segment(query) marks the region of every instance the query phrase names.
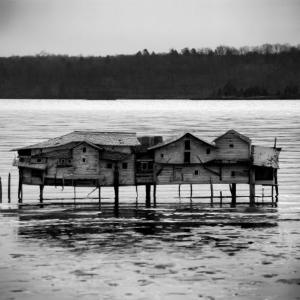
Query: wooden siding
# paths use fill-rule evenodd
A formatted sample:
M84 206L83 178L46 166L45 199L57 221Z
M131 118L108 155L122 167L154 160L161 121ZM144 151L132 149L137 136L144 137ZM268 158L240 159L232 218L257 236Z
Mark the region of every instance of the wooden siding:
M195 163L205 162L211 160L212 160L216 157L215 152L215 148L204 143L192 137L187 137L178 140L172 143L157 149L155 149L155 162L160 163L176 164L180 164L184 163L184 152L190 152L190 163L194 164ZM190 140L190 150L185 150L185 140ZM207 149L211 152L207 155Z
M276 169L279 168L279 156L280 150L273 147L272 147L252 146L253 165L258 166L271 167Z
M241 160L245 160L250 159L250 147L249 143L248 143L242 139L237 135L233 133L228 133L215 141L217 148L217 156L216 158L220 160L230 160L234 161ZM233 145L233 147L230 146Z

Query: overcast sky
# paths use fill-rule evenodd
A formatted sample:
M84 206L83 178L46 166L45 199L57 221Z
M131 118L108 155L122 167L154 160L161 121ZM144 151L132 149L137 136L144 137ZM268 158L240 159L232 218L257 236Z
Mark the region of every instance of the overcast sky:
M36 54L42 51L55 54L84 55L100 55L128 53L135 53L139 50L146 48L150 51L161 52L169 51L170 48L181 49L185 47L195 48L208 47L215 47L221 44L237 47L247 45L259 45L265 43L289 43L295 45L300 43L300 0L0 0L0 56Z

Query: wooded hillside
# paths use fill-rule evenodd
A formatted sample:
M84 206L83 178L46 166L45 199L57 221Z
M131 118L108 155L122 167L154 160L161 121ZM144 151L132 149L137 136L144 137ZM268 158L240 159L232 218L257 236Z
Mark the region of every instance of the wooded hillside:
M245 47L238 49L222 46L218 47L214 50L207 48L198 50L185 48L180 53L173 49L168 53L149 53L146 49L134 55L124 55L100 57L75 57L50 55L44 54L33 56L0 58L0 98L58 98L81 99L122 99L126 98L135 99L166 99L189 98L194 99L219 98L258 98L262 97L279 98L300 98L300 46L294 47L283 45L264 45L259 47Z

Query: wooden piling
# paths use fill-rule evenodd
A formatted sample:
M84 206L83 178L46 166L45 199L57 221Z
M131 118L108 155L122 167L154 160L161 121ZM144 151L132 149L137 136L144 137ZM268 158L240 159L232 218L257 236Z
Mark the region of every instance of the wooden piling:
M275 200L277 204L278 201L279 192L278 185L277 170L276 168L274 171L275 190Z
M222 207L223 198L222 193L222 191L220 191L220 207Z
M180 199L181 197L181 184L179 184L178 187L178 195Z
M40 185L40 191L39 200L42 205L43 202L43 195L44 185Z
M210 180L210 188L211 194L210 198L211 202L211 207L213 204L213 200L214 196L213 185L211 177Z
M274 204L274 185L272 185L271 188L271 193L272 207Z
M232 183L231 186L231 197L232 195L231 207L236 207L236 183Z
M22 173L22 172L19 168L19 177L18 192L18 203L22 203L23 201L23 189L22 178L23 180Z
M76 187L74 183L73 187L74 193L74 205L76 201Z
M147 208L150 208L151 206L151 186L150 184L146 184L145 186L146 194L146 199L145 203Z
M193 187L191 183L190 185L190 198L194 197L193 196Z
M9 172L8 177L8 203L11 203L11 175Z
M1 176L0 179L0 203L2 203L2 185Z
M153 205L156 209L156 184L153 184Z
M250 200L250 207L256 206L255 205L255 171L253 167L250 168L249 177L249 184Z
M98 190L98 197L99 211L101 208L101 188L99 185Z
M119 173L118 164L116 161L114 171L114 189L115 197L114 208L115 212L118 212L119 208Z

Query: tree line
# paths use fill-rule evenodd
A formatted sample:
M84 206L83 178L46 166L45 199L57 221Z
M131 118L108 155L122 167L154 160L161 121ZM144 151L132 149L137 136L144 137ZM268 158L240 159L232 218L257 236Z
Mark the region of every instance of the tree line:
M13 56L0 58L0 98L67 99L194 99L253 98L300 98L300 46L295 46L276 44L267 44L257 47L246 47L236 48L225 46L220 46L214 49L207 48L195 49L184 48L180 51L172 49L167 53L153 53L145 49L133 55L99 56L78 56L52 55L44 53L34 56Z

